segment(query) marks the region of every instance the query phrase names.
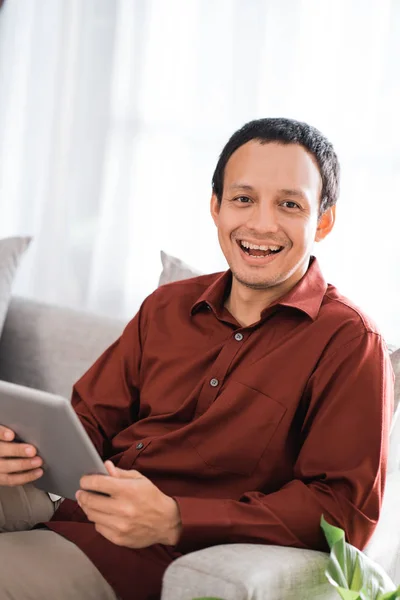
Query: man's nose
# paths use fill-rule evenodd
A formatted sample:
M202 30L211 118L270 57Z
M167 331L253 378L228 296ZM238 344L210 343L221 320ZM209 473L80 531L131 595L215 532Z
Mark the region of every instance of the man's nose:
M279 230L278 216L275 206L265 203L258 203L250 216L247 225L250 229L257 231L261 233L270 232L274 233Z

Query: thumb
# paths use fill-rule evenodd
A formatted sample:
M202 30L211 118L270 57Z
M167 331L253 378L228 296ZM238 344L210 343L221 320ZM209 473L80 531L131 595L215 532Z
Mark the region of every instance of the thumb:
M109 475L114 477L117 476L116 473L116 468L113 463L109 460L108 460L104 463Z
M119 478L128 479L137 479L145 477L138 472L139 471L133 470L127 470L121 469L115 466L112 462L108 460L104 463L110 476Z

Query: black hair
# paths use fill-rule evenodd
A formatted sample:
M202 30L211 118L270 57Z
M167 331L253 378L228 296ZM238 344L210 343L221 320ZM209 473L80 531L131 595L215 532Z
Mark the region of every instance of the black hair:
M320 203L320 216L332 206L336 204L339 192L340 165L332 144L322 134L319 130L305 123L290 119L282 118L264 118L251 121L247 123L233 134L221 152L212 180L212 188L220 204L222 199L225 169L229 159L238 148L251 140L255 140L262 144L273 142L277 142L281 144L298 144L304 147L315 159L318 165L322 181L322 189Z

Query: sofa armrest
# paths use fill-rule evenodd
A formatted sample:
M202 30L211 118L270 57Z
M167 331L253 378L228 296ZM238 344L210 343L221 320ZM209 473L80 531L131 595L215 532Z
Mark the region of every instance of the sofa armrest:
M337 600L337 592L328 582L324 574L329 555L322 552L275 546L248 544L230 544L208 548L182 556L169 566L164 576L162 596L162 600L189 600L202 597L216 597L226 600L310 600L310 598L321 600Z
M164 575L162 600L190 600L201 597L216 597L226 600L321 600L336 600L338 596L337 592L327 581L324 573L328 560L328 554L314 551L276 546L245 544L232 544L212 547L183 556L171 564ZM400 493L400 471L388 475L380 519L376 529L365 551L366 555L380 565L392 579L396 585L400 585L400 512L398 508Z

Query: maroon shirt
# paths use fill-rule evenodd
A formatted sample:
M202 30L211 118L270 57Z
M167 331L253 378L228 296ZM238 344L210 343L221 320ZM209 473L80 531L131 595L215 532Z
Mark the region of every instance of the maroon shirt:
M312 258L307 273L291 291L263 311L259 322L243 328L223 306L231 283L231 273L207 275L163 286L148 297L120 338L104 353L74 387L72 401L76 411L101 455L123 469L137 469L178 502L183 526L181 538L176 548L155 546L155 556L164 553L165 565L182 553L218 544L238 542L271 544L326 550L320 523L322 513L329 522L344 529L349 542L362 549L369 540L379 517L386 471L389 426L393 403L393 375L386 346L374 323L323 279L316 259ZM97 533L75 502L65 500L48 526L79 545L123 599L131 597L137 551L115 546Z

